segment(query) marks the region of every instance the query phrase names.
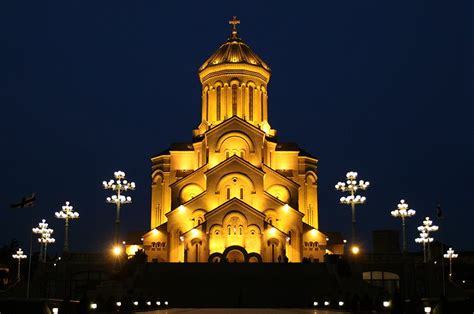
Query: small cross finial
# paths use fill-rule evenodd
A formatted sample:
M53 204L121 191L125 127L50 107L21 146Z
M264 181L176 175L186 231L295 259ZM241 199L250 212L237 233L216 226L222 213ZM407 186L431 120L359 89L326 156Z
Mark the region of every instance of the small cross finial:
M233 26L232 33L232 38L237 38L237 25L240 24L240 20L237 19L236 16L233 16L233 19L229 21L229 24Z

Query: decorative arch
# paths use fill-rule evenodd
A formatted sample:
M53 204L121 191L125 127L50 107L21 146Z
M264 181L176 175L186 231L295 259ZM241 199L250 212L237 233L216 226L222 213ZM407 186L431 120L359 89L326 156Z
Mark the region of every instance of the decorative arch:
M223 230L222 225L216 224L209 229L209 252L212 253L219 253L223 251L225 247L223 236Z
M255 88L258 88L257 84L251 80L250 80L248 81L247 81L246 85L250 87L251 86Z
M164 175L162 171L158 169L154 171L153 171L151 176L152 178L152 182L156 184L156 183L160 183L164 181Z
M228 141L230 139L237 139L237 142L240 142L245 145L237 145L240 146L245 146L242 148L247 148L248 152L253 153L255 152L255 146L253 142L249 136L242 132L234 131L223 134L218 140L216 146L216 152L220 152L223 147L224 142ZM237 144L239 143L234 143Z
M193 226L195 227L203 223L204 221L204 216L206 213L207 212L203 209L197 209L193 211L191 215L193 222Z
M247 230L248 221L246 217L241 212L237 211L231 211L224 217L223 222L223 229L224 227L223 237L225 240L225 247L233 246L237 245L243 247L244 247Z
M219 180L217 184L216 189L219 193L219 203L223 203L235 197L247 202L248 203L252 203L252 196L255 192L255 186L253 182L247 175L240 173L232 173L225 175Z
M271 209L267 209L263 212L265 215L265 221L271 225L273 226L277 226L278 219L278 215L276 211L277 210Z
M247 229L245 245L246 250L251 253L260 253L261 251L261 236L262 236L261 232L260 227L254 224L247 226Z
M183 187L180 192L180 198L182 203L184 203L190 200L203 192L204 190L202 187L194 183L192 183Z
M223 87L224 85L225 84L221 81L219 80L214 83L214 88L217 88L218 86Z
M305 183L310 183L316 185L317 180L317 176L315 172L311 171L307 171L305 177Z
M276 198L288 204L291 202L291 197L290 192L285 186L277 184L270 186L267 190L267 192Z

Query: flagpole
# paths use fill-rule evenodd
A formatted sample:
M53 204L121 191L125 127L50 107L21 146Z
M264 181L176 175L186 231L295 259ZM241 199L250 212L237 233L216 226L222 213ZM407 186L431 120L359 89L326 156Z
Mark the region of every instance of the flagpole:
M30 242L29 255L28 274L27 285L26 298L29 299L30 287L30 280L32 255L32 242L33 234L32 230L33 226L33 211L31 211L31 220L30 235Z

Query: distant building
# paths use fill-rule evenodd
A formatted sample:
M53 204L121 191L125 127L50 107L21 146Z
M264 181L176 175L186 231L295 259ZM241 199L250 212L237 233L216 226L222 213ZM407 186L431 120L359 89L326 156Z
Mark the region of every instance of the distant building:
M322 261L325 254L332 253L327 247L327 236L318 230L317 159L292 143L278 143L275 131L269 124L267 87L271 74L270 67L237 35L236 20L230 37L199 69L199 77L202 84L202 99L201 122L193 134L192 142L171 145L169 149L152 158L152 191L150 231L143 235L143 243L140 247L144 249L149 261L162 262L281 262Z

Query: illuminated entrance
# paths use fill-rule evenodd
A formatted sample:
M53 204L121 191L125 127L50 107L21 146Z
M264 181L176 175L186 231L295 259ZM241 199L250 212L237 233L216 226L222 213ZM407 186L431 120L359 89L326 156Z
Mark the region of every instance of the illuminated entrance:
M209 258L209 262L218 263L222 262L227 263L261 263L262 261L260 254L256 253L248 253L243 247L235 245L236 246L231 246L225 249L223 253L215 253L211 254Z

